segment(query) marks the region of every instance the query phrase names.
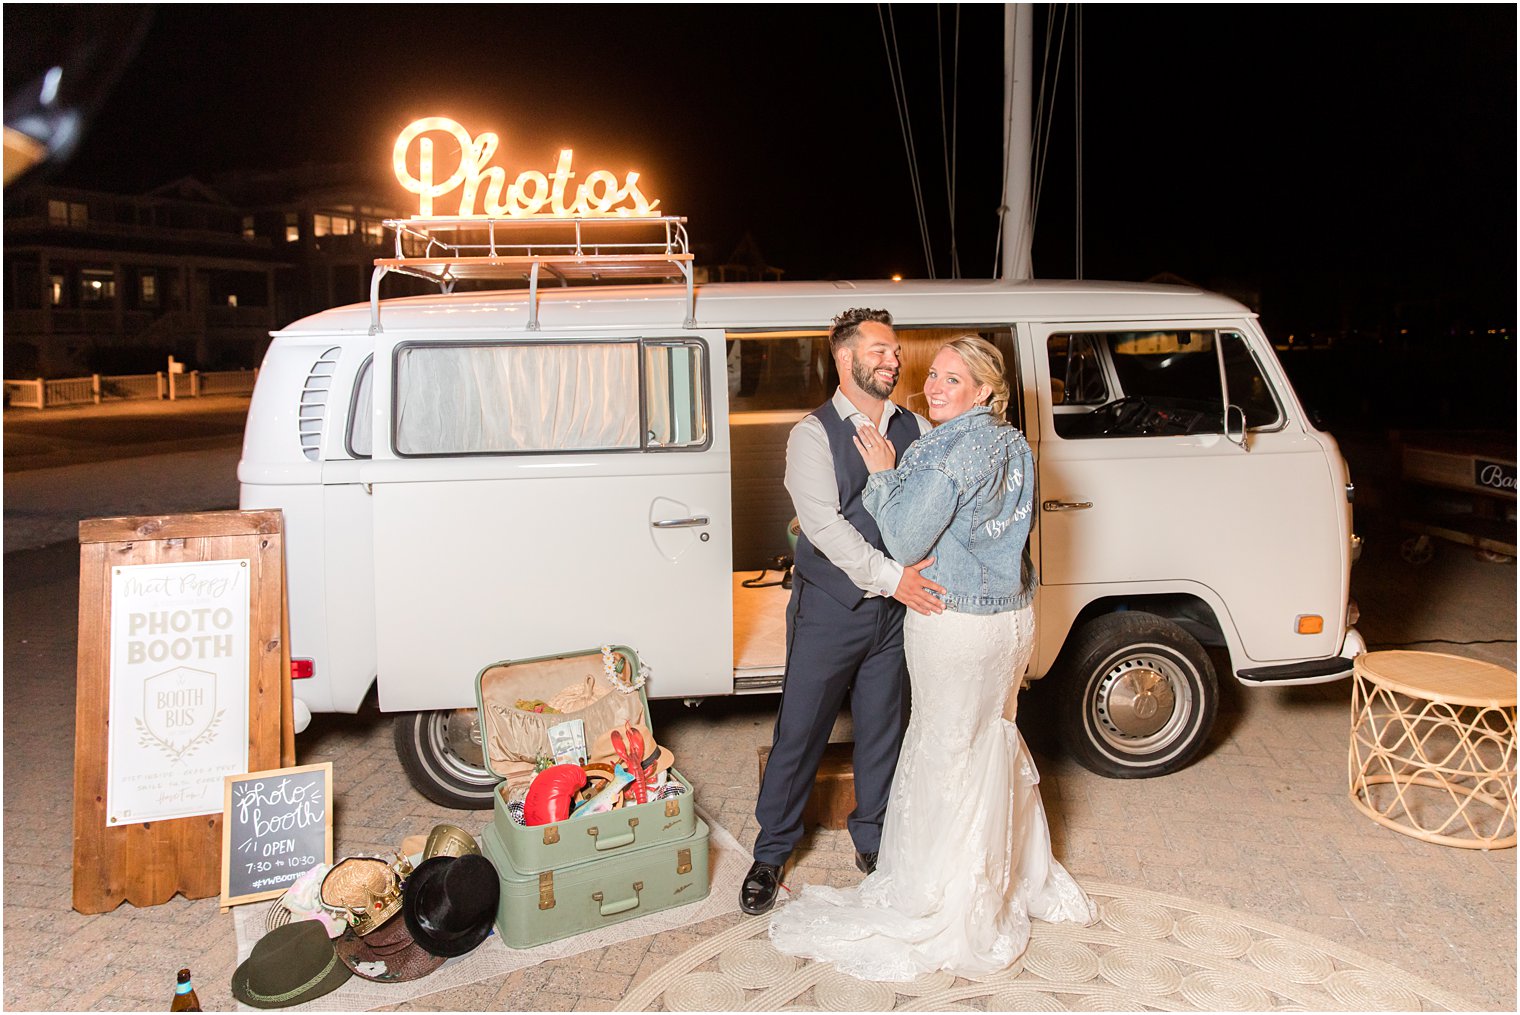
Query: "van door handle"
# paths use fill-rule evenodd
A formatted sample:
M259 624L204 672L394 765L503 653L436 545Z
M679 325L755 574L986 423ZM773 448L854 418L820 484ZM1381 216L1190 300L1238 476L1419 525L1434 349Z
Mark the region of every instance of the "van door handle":
M1043 511L1052 512L1082 510L1091 509L1093 505L1092 501L1074 502L1068 502L1053 500L1043 501L1042 507Z
M709 516L693 516L685 518L657 520L652 522L652 527L660 529L668 529L707 526L710 522Z

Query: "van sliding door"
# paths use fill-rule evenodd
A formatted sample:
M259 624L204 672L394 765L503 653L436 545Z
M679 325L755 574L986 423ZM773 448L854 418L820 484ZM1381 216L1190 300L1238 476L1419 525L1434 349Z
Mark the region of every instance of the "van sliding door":
M386 711L456 708L475 704L475 675L491 662L581 651L604 644L628 644L650 667L649 694L666 697L725 693L732 689L729 451L726 427L726 390L709 382L712 349L723 349L721 333L655 337L546 337L539 333L445 342L386 335L375 348L375 456L366 471L374 496L375 589L380 706Z

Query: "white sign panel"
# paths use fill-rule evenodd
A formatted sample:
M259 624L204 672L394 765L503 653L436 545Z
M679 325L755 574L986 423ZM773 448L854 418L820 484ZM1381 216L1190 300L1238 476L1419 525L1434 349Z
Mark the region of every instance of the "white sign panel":
M113 567L112 572L107 820L110 825L222 813L224 777L247 772L248 752L250 569L248 559Z

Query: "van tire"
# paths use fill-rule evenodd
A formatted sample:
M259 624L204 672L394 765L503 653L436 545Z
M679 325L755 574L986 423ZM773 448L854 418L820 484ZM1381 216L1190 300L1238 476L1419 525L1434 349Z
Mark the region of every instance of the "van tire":
M1059 662L1059 726L1063 745L1085 768L1109 778L1148 778L1167 774L1183 768L1201 749L1212 730L1218 707L1218 686L1212 663L1198 642L1174 622L1149 613L1126 611L1101 616L1084 624L1068 642Z
M473 708L405 713L396 716L393 727L396 751L414 789L432 802L455 809L483 809L492 807L496 778L483 766L483 760L462 744L468 743L478 749L478 737L471 739L463 735L474 730L479 718ZM450 723L471 723L468 730L455 729L450 737Z

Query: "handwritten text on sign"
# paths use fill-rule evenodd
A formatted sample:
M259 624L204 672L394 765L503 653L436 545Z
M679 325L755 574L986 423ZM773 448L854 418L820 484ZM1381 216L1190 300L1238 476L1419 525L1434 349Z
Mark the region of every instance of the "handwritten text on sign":
M234 898L282 890L303 873L322 863L331 862L331 819L329 807L332 783L332 765L328 763L229 777L226 781L224 828L224 898Z
M117 824L218 813L223 778L248 768L249 621L250 597L249 562L245 559L189 563L125 566L112 568L110 666L111 693L107 785L107 824Z
M447 117L427 117L410 123L398 136L393 150L393 167L402 187L420 196L419 218L434 216L433 200L457 189L461 192L457 216L497 218L502 217L649 216L660 202L647 200L638 187L639 172L628 171L620 183L614 172L594 170L572 189L572 149L562 149L552 174L530 169L522 172L509 185L503 167L489 165L501 141L496 133L484 132L473 138L463 126ZM433 138L427 135L440 132L449 135L458 147L458 162L447 176L438 180ZM415 144L417 173L411 173L411 153ZM480 213L475 208L483 185L485 189Z

